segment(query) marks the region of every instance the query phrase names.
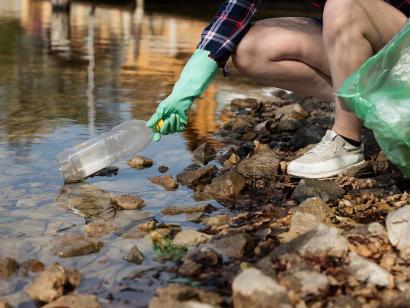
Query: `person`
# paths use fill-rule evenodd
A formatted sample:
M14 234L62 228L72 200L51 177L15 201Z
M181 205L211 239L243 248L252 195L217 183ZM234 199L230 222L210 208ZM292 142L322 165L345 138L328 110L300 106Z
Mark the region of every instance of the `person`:
M322 178L336 175L350 167L364 162L363 145L360 139L362 123L355 114L343 109L339 100L335 94L345 79L361 66L365 61L379 50L401 29L410 14L410 1L396 0L337 0L309 1L311 5L322 12L322 18L318 20L297 17L275 18L250 23L262 1L258 0L227 0L221 6L211 22L204 30L196 50L185 66L170 95L160 103L156 111L146 125L154 130L153 140L158 141L162 135L183 131L188 121L188 112L194 99L200 96L215 77L218 67L225 69L226 61L231 57L234 65L239 72L264 84L331 101L335 100L335 119L333 127L313 149L288 165L288 174L299 177ZM157 123L162 119L164 125L158 130Z

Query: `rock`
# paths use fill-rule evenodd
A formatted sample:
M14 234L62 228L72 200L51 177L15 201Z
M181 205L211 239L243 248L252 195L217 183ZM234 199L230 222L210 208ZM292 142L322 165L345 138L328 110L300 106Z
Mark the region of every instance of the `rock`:
M319 226L299 236L293 240L275 249L272 254L273 258L276 258L285 253L297 253L304 257L311 257L328 256L341 257L345 256L348 250L348 242L340 233L339 229L321 224Z
M12 307L6 300L0 299L0 308L12 308Z
M118 173L119 168L114 166L109 166L102 169L91 175L89 176L92 177L99 176L103 176L107 177L116 176Z
M307 112L297 103L292 104L286 105L280 108L275 111L275 115L276 119L282 118L280 119L282 120L303 120L307 118L308 116Z
M18 263L14 259L7 257L3 258L0 258L0 279L7 279L9 278L17 271L18 267Z
M55 255L63 258L70 257L86 255L93 253L99 252L102 247L103 247L103 243L97 240L80 235L72 234L66 234L61 236L54 241L54 245L51 252Z
M362 307L361 303L352 297L347 295L342 295L335 298L331 299L327 307L328 308L353 308Z
M91 237L102 237L116 230L116 229L112 223L112 222L100 220L101 221L93 221L86 225L85 224L84 230L87 235Z
M235 110L238 109L250 108L254 105L258 103L259 102L255 99L251 98L247 98L243 99L237 98L238 99L233 99L231 102L231 108Z
M166 166L162 165L158 167L158 172L163 173L165 173L170 169Z
M166 175L164 176L154 176L149 178L149 180L153 183L161 186L167 190L168 191L172 191L177 189L178 187L178 183L172 176Z
M310 198L303 201L300 205L293 209L294 213L309 214L310 214L316 217L322 222L326 224L330 224L331 223L331 219L334 215L332 210L322 199L315 197L314 198Z
M232 258L242 258L246 254L251 251L254 245L253 241L248 234L244 233L237 233L239 234L225 236L220 238L214 238L211 243L211 247L217 252Z
M203 272L205 273L208 268L214 269L222 266L222 259L220 255L213 250L207 247L202 247L193 251L192 251L185 256L182 260L183 264L179 267L178 272L183 275L190 276L198 276Z
M156 290L156 294L151 300L148 307L151 308L161 308L165 307L170 308L207 308L220 307L223 302L222 298L218 294L210 292L204 291L199 289L188 286L176 284L172 284Z
M216 157L216 150L207 143L204 143L198 147L193 151L193 155L194 159L200 162L205 165Z
M236 171L240 174L247 178L254 179L259 179L263 178L270 179L275 179L279 172L280 159L276 153L276 152L270 149L266 149L257 152L252 157L242 160L238 165Z
M246 183L246 179L241 175L233 171L227 171L218 176L214 178L210 184L205 187L204 192L207 195L209 195L216 199L222 200L229 199L240 194L245 187Z
M42 307L44 308L96 308L100 308L101 306L97 299L94 295L90 295L74 293L67 295L63 296L52 302L46 305Z
M302 234L306 233L310 230L315 228L321 224L322 222L319 217L308 213L296 212L292 217L291 221L291 225L289 231L285 233L279 235L281 242L285 243L290 241Z
M150 167L153 165L153 161L151 159L141 156L136 156L128 160L128 165L132 168L139 170Z
M352 274L358 281L371 283L377 286L382 287L387 287L392 288L394 285L394 279L392 275L388 272L375 263L364 258L360 256L354 252L350 252L348 258L349 263L347 268L350 274Z
M244 308L255 307L266 308L273 307L282 308L293 307L290 301L285 288L277 283L274 279L265 275L260 271L256 269L249 269L244 271L235 278L232 283L233 299L233 306L236 308Z
M44 302L50 302L60 297L65 293L73 290L79 285L81 277L77 270L70 268L65 268L57 263L51 265L46 269L42 272L38 274L33 283L26 288L26 293L34 300L38 300Z
M297 201L302 202L307 199L313 197L317 197L321 198L325 202L331 201L335 201L341 198L345 193L343 189L333 182L326 181L313 179L302 179L296 187L293 192L291 196L292 199Z
M386 225L389 239L390 243L394 246L400 251L400 255L407 260L410 260L410 236L409 238L410 230L410 205L408 205L388 214L386 221Z
M165 215L175 215L186 214L197 213L201 212L202 213L206 212L207 213L215 211L216 209L215 207L208 203L204 203L200 204L191 206L172 206L166 207L161 210L161 213Z
M228 169L229 168L236 165L240 162L240 158L236 154L232 153L227 160L224 161L224 168Z
M178 182L185 186L195 186L199 184L205 184L209 183L214 175L217 171L218 169L213 165L208 165L210 166L200 167L193 170L189 169L184 169L184 171L178 174L177 177Z
M325 134L326 132L326 128L323 128L319 126L313 125L309 125L297 130L289 142L288 145L291 150L297 150L311 144L315 144L319 143Z
M145 205L145 201L140 198L136 196L126 195L122 195L120 196L113 196L111 200L113 207L116 209L132 210L139 209L143 208Z
M208 242L212 237L209 235L193 230L182 230L181 232L177 233L172 242L174 245L179 246L186 246L197 245L199 244Z
M145 232L149 232L155 229L156 227L156 221L154 220L149 220L146 222L138 225L138 229L141 231Z
M136 245L132 246L127 256L123 258L128 262L131 263L140 264L143 262L144 258L143 254L142 253L138 248Z
M20 266L20 270L23 276L26 276L30 273L28 272L36 273L40 272L44 270L44 264L41 262L37 260L33 259L31 259L24 261Z
M208 226L218 226L228 224L230 223L231 219L229 215L224 214L222 215L213 216L209 217L204 217L206 218L202 219L202 223Z
M304 270L300 271L297 271L293 273L286 275L284 279L284 283L302 297L306 297L310 295L316 296L326 294L330 284L329 278L325 275L314 271L308 270Z
M285 120L281 120L278 124L277 130L281 132L288 131L295 131L303 127L304 125L303 121L291 119L283 119Z

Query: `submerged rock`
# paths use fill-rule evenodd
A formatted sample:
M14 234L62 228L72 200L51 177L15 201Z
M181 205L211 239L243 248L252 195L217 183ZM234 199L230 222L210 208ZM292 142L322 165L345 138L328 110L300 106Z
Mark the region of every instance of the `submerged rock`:
M131 210L140 209L144 207L145 205L145 201L140 198L136 196L126 195L122 195L120 196L113 196L111 199L112 204L115 209Z
M193 155L194 159L200 162L205 165L216 157L216 150L207 143L204 143L198 147L193 151Z
M163 165L162 165L158 167L158 172L162 173L166 173L169 169L167 166Z
M12 258L6 257L4 258L0 258L0 279L7 279L9 278L17 271L18 267L18 263Z
M246 254L252 250L254 243L252 239L248 234L244 233L240 233L238 234L225 236L220 238L214 238L209 246L219 253L232 258L242 258Z
M327 181L312 179L302 179L296 187L293 192L291 196L292 199L297 201L302 202L307 199L313 197L317 197L321 198L324 202L333 201L341 198L345 193L345 191L335 183Z
M173 177L168 175L163 175L165 176L154 176L149 178L149 180L153 183L161 186L167 190L170 191L176 190L178 187L178 183Z
M86 255L93 253L99 252L102 247L103 247L103 243L97 240L80 235L74 234L64 234L54 241L54 245L52 249L53 254L62 258L79 256Z
M20 271L23 276L26 276L30 273L28 272L36 273L40 272L44 270L44 264L41 262L37 260L33 259L31 259L24 261L20 266Z
M207 213L215 211L216 209L215 207L208 203L204 203L200 204L191 206L172 206L166 207L161 210L161 213L165 215L178 215L182 214L201 213Z
M349 263L348 267L348 271L359 281L371 283L377 286L382 287L387 287L392 288L394 285L394 279L392 275L388 272L375 263L364 258L353 252L350 252L348 258Z
M97 299L94 295L90 295L74 293L67 295L63 296L52 302L46 305L42 307L44 308L96 308L100 308L101 306Z
M330 283L330 279L325 275L314 271L308 270L304 270L291 273L285 276L284 282L289 288L293 290L302 297L306 297L310 295L317 296L326 293L329 287Z
M86 225L85 224L84 230L87 235L91 237L102 237L106 235L115 231L116 229L112 222L106 221L100 220L102 221L93 221Z
M204 233L193 230L182 230L181 232L177 233L172 242L174 245L179 246L187 246L196 245L208 242L211 238L211 236Z
M210 184L205 187L204 192L207 195L209 195L216 199L222 200L231 198L235 196L240 194L246 185L246 179L241 175L233 171L227 171L218 176L214 178Z
M199 184L205 184L209 183L214 175L218 170L214 165L209 165L209 166L193 168L187 168L183 171L177 175L177 178L178 182L185 186L195 186Z
M201 273L206 271L208 267L213 269L218 268L222 265L222 258L218 253L211 249L207 247L202 247L192 251L185 256L182 260L183 264L179 267L178 272L183 275L190 276L196 276L201 274Z
M129 263L142 264L144 257L142 253L135 244L134 246L132 246L129 252L126 257L123 258Z
M128 160L128 165L132 168L139 170L151 167L153 164L153 160L150 159L142 156L136 156Z
M280 159L276 153L276 152L268 148L264 148L264 149L256 152L252 157L246 158L239 163L236 169L237 172L247 178L254 179L259 179L263 178L268 179L275 179L279 172L280 163Z
M233 299L233 304L235 308L242 308L257 307L266 308L270 307L287 308L293 307L287 294L287 290L272 278L265 275L259 270L255 269L249 269L244 271L235 278L232 283Z
M42 272L38 274L33 283L26 288L26 293L34 300L38 300L44 302L50 302L60 297L64 294L68 292L72 291L79 285L81 277L77 270L70 268L65 268L57 263L50 266Z
M394 246L400 251L400 255L405 259L410 260L410 205L406 206L388 214L386 221L386 225L389 239L390 243Z

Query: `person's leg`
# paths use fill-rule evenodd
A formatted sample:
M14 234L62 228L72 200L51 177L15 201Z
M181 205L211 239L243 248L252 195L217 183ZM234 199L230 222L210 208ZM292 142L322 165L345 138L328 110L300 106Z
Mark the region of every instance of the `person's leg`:
M406 21L406 16L394 7L381 0L328 0L326 4L323 19L323 39L325 48L329 63L334 90L337 91L345 79L348 77L366 61L370 57L383 47L400 29ZM340 103L336 97L336 104L335 123L333 129L338 134L354 140L360 140L360 134L362 123L353 113L346 111L341 108Z
M318 22L305 18L272 18L255 23L240 43L233 57L233 63L239 72L264 84L281 88L305 95L309 95L328 100L333 100L333 92L328 64L322 38L322 29Z

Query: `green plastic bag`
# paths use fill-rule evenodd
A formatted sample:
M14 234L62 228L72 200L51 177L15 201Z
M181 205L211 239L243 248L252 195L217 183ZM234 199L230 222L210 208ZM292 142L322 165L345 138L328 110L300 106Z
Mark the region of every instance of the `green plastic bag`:
M343 83L337 94L340 98L343 107L355 112L358 117L363 120L365 126L373 130L375 137L385 154L403 173L406 177L410 177L410 18L400 32L382 49L375 55L367 60L364 64Z

